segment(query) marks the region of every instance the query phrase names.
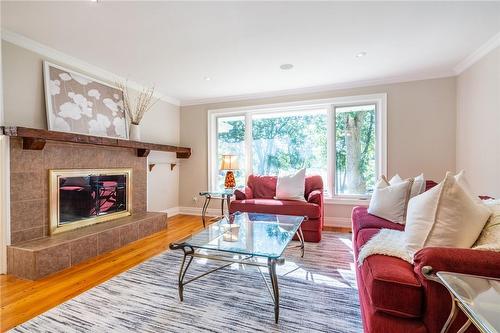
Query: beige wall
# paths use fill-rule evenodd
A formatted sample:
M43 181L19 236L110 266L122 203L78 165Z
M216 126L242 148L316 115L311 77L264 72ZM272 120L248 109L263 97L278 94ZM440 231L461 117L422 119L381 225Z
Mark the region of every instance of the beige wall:
M398 173L403 176L413 176L423 172L428 179L441 180L447 170L455 171L455 148L456 112L455 78L446 78L341 90L336 91L234 102L188 106L181 107L181 144L192 147L194 155L188 160L182 161L180 172L180 187L179 202L181 207L201 206L201 202L196 203L191 199L201 190L207 188L207 110L234 107L346 96L380 93L387 93L388 143L388 175ZM326 212L327 221L344 220L349 218L352 206L327 205Z
M49 60L36 53L7 42L2 41L2 54L4 97L4 125L20 126L47 129L44 95L42 65L43 60ZM149 113L145 115L141 125L141 133L143 141L166 144L178 145L180 137L180 120L179 107L160 100ZM178 190L179 178L178 171L171 172L169 167L167 171L163 166L148 174L148 210L153 211L161 211L178 206ZM175 160L175 153L158 153L150 155L149 162L153 163L157 160ZM71 64L61 64L66 67L72 68ZM92 77L92 73L85 73Z
M500 47L497 48L459 75L457 79L457 159L456 164L458 169L466 170L468 178L473 190L478 194L485 194L496 197L500 197Z

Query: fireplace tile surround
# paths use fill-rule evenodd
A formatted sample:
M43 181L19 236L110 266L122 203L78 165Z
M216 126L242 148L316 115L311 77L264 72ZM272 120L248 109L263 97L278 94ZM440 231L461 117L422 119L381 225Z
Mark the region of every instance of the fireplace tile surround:
M24 150L22 144L22 139L11 137L10 141L11 243L7 254L8 272L24 278L36 279L65 268L102 253L107 252L158 231L166 227L166 213L146 213L147 187L147 157L138 157L134 148L93 146L95 145L47 141L44 150ZM49 169L81 169L132 168L132 199L131 216L49 237ZM79 233L90 233L81 238Z
M79 168L133 168L133 183L132 212L146 212L147 170L147 162L145 157L137 157L133 149L83 145L68 143L48 142L43 150L22 150L22 140L18 138L11 138L10 142L11 202L11 243L13 244L50 235L49 234L49 169Z

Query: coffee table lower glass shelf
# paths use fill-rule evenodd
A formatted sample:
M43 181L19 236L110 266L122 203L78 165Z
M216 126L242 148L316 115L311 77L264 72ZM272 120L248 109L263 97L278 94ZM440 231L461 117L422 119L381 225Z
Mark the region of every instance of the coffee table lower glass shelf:
M184 292L184 287L188 284L235 263L257 267L262 277L274 303L275 322L278 323L280 305L278 279L275 267L284 263L283 253L296 234L301 244L297 246L301 251L301 256L304 257L304 240L301 225L305 218L301 216L292 216L250 213L237 213L223 218L182 242L169 244L171 250L182 250L184 254L181 265L178 278L179 298L183 302ZM223 265L191 278L186 281L186 273L194 258L203 258L223 262ZM270 286L261 268L267 268L270 279Z

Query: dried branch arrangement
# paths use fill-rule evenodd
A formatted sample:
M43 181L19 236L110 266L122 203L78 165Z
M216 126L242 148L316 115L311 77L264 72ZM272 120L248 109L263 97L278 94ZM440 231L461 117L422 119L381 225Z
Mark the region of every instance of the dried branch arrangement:
M154 98L155 86L144 88L139 92L135 101L134 108L132 105L128 87L127 82L116 82L117 86L123 93L124 109L132 124L139 125L145 113L151 109L158 101L158 98Z

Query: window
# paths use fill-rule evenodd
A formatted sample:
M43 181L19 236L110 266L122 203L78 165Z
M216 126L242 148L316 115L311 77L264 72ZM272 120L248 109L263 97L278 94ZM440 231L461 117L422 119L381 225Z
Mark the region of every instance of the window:
M260 114L252 116L252 169L253 173L265 175L278 175L279 171L288 172L306 167L309 173L320 174L326 178L327 172L327 111L323 110L318 110L297 112Z
M248 174L277 175L280 171L289 172L305 167L308 174L320 174L323 178L327 197L335 199L361 199L369 196L378 176L386 172L386 136L385 94L358 96L306 102L302 104L287 104L268 107L213 110L209 111L209 184L211 189L222 189L225 173L219 170L221 156L226 154L237 155L239 160L239 170L235 172L237 185L244 186Z
M348 195L363 196L368 194L372 190L376 180L377 175L376 156L376 104L366 105L339 107L335 107L335 143L335 194L340 195Z
M233 117L221 117L217 118L217 152L218 160L216 181L215 184L219 185L214 189L222 190L225 176L225 171L220 171L220 158L223 154L227 155L228 154L238 156L239 170L235 170L234 172L237 184L245 184L246 175L245 170L245 116L235 116Z

